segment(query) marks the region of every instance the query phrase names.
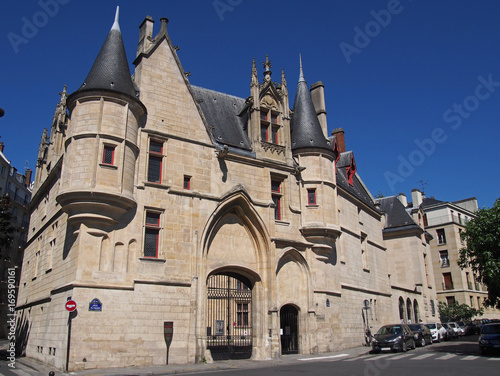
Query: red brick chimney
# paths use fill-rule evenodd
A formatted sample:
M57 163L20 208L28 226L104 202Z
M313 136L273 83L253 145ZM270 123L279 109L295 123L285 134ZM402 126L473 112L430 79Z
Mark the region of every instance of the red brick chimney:
M25 184L28 188L29 187L31 183L32 171L31 169L26 169L25 174Z
M0 152L3 152L4 148L4 143L2 142L0 142Z
M340 153L342 153L346 151L345 143L344 132L343 128L337 128L332 131L332 136L335 136L339 152Z

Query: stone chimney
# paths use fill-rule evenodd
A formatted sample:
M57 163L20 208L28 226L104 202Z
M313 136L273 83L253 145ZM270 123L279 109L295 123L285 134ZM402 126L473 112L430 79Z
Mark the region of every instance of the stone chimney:
M31 183L32 174L32 170L31 169L27 169L25 172L25 183L26 187L29 187Z
M2 152L3 154L4 148L4 143L2 142L0 142L0 152Z
M139 41L137 49L137 56L142 53L146 52L152 44L153 28L154 21L151 16L147 16L139 27L140 30Z
M403 193L399 193L399 197L398 195L399 200L405 208L408 206L407 198L405 194Z
M311 85L310 91L313 104L314 107L325 138L328 138L327 127L327 121L325 105L324 87L323 82L319 81Z
M344 136L344 132L343 128L337 128L332 131L332 136L335 136L336 138L337 144L339 151L339 153L342 153L346 151L345 140Z
M414 208L418 207L422 204L423 198L423 197L422 193L416 188L412 190L412 196L413 206Z

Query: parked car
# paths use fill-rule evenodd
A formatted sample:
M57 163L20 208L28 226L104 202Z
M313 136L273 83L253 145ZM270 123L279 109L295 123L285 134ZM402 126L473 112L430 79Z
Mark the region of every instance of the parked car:
M464 332L460 326L455 322L449 322L448 324L455 332L457 337L465 335L464 334Z
M426 326L422 324L408 324L409 328L410 328L414 335L414 339L417 346L421 346L423 347L427 345L428 344L432 344L432 335L430 329Z
M474 322L470 321L466 321L468 322L465 322L466 328L466 335L472 335L476 333L477 328Z
M484 355L488 352L494 350L500 351L500 323L493 323L489 324L485 324L482 328L481 333L479 339L479 345L481 353Z
M441 325L442 324L438 322L436 323L431 323L425 324L430 330L431 331L432 339L433 342L440 342L443 340L448 340L448 333L446 329Z
M474 322L476 325L476 334L480 334L482 328L485 324L489 324L490 322L490 320L488 319L478 319L474 320Z
M403 352L409 349L415 349L416 345L413 333L407 324L394 324L392 325L388 325L382 326L374 336L372 343L372 353L378 353L382 350L390 350L394 352L403 351Z
M457 338L457 334L455 330L450 326L449 327L448 323L442 323L442 327L447 331L447 337L448 339L452 339Z
M471 334L468 329L468 328L467 324L463 321L457 321L456 324L460 327L463 336Z

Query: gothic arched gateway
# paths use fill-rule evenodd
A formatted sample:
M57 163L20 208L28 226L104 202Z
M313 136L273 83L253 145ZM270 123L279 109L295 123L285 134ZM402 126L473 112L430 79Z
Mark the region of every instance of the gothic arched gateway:
M207 280L207 347L211 352L213 360L240 359L250 358L252 354L252 286L250 281L241 275L230 273L210 275Z
M298 310L294 305L287 304L281 308L280 313L280 327L281 349L282 354L299 354L298 341Z

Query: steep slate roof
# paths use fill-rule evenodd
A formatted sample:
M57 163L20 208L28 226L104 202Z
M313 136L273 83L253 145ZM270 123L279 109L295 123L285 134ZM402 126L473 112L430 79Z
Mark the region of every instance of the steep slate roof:
M425 207L446 203L443 201L441 201L434 198L433 197L429 198L425 197L427 198L423 198L421 206Z
M246 106L245 99L219 92L195 86L191 86L195 99L199 105L208 124L211 128L214 141L218 143L249 151L251 150L251 144L247 132L248 112L244 110Z
M392 196L388 197L384 197L376 200L380 203L380 209L386 213L386 217L387 219L385 228L394 228L406 226L416 226L418 227L412 218L408 213L403 205L400 201L397 196Z
M353 155L352 151L348 151L340 154L339 158L336 165L337 167L336 177L337 185L342 188L361 201L371 208L378 211L374 204L371 194L368 191L366 187L357 173L353 174L353 184L351 185L348 181L346 170L351 164L352 156Z
M89 73L83 84L76 92L91 90L108 90L126 94L135 98L139 95L132 80L118 21L119 10L117 9L114 23Z
M326 149L332 151L332 146L329 140L325 138L314 107L308 86L304 78L301 63L300 74L293 109L293 113L291 116L291 134L292 150L307 148L315 148Z

